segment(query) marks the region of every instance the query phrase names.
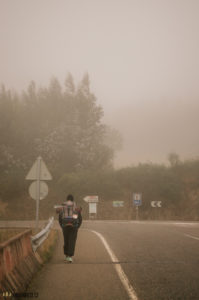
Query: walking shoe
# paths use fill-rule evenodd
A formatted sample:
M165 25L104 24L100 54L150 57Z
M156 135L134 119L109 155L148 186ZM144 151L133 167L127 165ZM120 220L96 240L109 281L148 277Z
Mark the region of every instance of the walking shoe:
M64 261L68 263L72 263L73 261L72 257L68 256L65 256Z
M64 260L65 262L69 262L69 256L65 256Z
M72 257L68 257L68 260L71 264L73 261Z

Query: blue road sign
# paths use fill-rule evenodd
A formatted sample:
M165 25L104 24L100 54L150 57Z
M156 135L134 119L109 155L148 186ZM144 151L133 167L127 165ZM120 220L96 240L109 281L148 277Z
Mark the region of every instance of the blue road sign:
M133 193L133 204L136 206L141 206L142 204L142 194L140 193Z

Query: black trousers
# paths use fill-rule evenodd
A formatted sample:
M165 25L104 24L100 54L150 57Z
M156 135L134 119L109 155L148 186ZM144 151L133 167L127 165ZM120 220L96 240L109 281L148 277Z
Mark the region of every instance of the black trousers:
M67 226L63 228L62 227L64 239L64 254L68 256L74 256L76 241L77 238L78 228L74 228L70 226Z

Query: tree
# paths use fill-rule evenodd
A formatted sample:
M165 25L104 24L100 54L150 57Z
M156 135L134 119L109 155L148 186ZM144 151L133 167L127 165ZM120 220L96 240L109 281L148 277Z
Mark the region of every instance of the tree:
M65 93L70 96L73 96L75 93L75 87L73 78L71 74L72 73L68 73L68 74L65 80Z
M123 140L121 135L119 131L114 128L111 127L106 125L106 128L104 138L104 143L109 147L113 149L115 150L113 151L120 151L122 148L123 144Z
M65 83L66 90L63 92L57 79L53 78L47 90L40 90L37 94L37 104L31 108L32 113L35 108L39 115L39 118L34 119L37 123L35 127L40 128L37 133L33 134L32 138L34 141L34 149L37 155L41 155L60 173L76 170L85 169L96 169L105 167L111 164L113 154L113 150L104 141L107 128L101 121L103 115L103 111L101 107L97 105L95 96L90 91L88 74L85 75L79 85L76 93L74 85L72 75L68 74ZM32 124L31 128L27 127L31 132Z
M24 181L25 174L35 160L37 156L41 155L49 167L55 179L61 178L64 174L89 172L93 175L97 171L106 170L112 166L113 150L110 144L105 142L108 127L102 122L103 111L102 107L98 105L95 95L90 92L90 82L88 74L84 75L77 88L75 87L72 75L69 73L66 78L65 85L63 89L57 78L53 77L47 87L42 87L38 89L34 81L30 82L27 90L18 95L12 93L3 86L0 91L0 132L1 136L0 157L0 185L6 183L9 187L9 182L13 182L13 177L20 172L18 170L23 170L21 177ZM9 175L5 182L5 171Z
M171 167L174 167L180 164L180 159L179 155L173 152L168 155L168 159L170 163Z

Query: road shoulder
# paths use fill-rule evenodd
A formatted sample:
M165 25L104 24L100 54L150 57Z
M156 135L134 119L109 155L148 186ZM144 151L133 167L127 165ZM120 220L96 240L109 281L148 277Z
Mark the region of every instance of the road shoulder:
M51 300L56 298L61 300L70 299L84 299L88 300L99 299L107 300L116 299L122 299L123 300L128 299L128 295L124 289L121 282L118 277L113 265L105 248L97 236L89 230L83 230L79 229L75 255L73 264L67 264L64 262L63 247L63 241L62 232L59 230L57 245L53 257L49 263L37 274L28 290L30 292L38 292L41 300L47 299Z

